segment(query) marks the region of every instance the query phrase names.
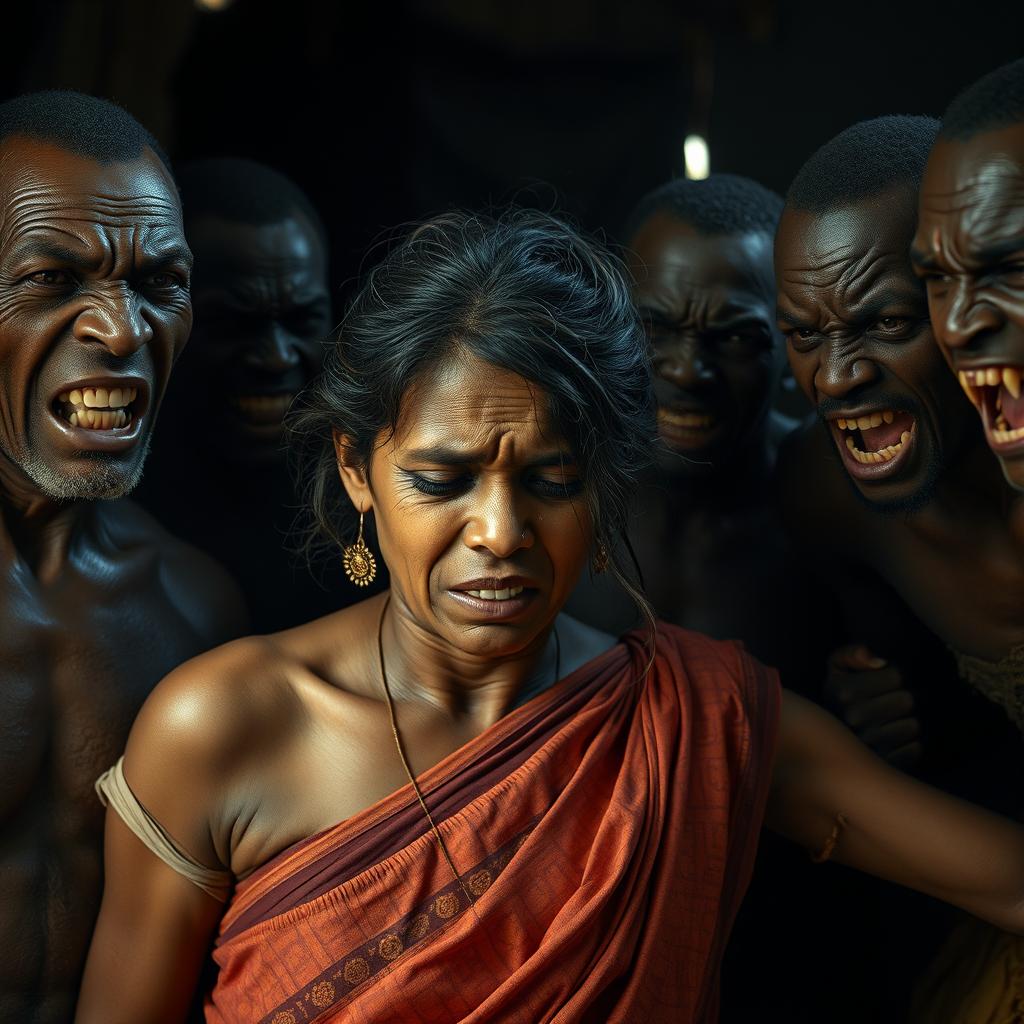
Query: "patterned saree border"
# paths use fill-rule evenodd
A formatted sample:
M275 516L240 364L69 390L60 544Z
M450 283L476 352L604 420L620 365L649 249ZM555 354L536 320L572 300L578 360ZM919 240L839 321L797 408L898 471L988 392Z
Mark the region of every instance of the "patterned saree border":
M297 992L260 1019L259 1024L303 1024L316 1020L326 1011L336 1007L400 957L449 924L467 909L463 886L475 898L482 896L507 866L539 821L539 815L512 839L451 883L439 890L393 924L337 960Z

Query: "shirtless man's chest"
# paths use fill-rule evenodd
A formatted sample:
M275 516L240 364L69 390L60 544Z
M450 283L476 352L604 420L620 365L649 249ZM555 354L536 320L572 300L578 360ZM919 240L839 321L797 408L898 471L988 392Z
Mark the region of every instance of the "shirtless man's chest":
M161 558L154 547L120 547L80 543L57 578L42 585L23 562L5 552L0 584L0 866L0 1023L69 1021L101 893L103 810L91 784L120 754L133 719L150 690L163 675L202 647L193 628L174 606L161 579Z
M868 536L866 559L900 594L926 626L955 651L994 662L1003 658L1014 648L1024 644L1024 545L1013 536L1003 523L981 513L928 530L914 530L899 524L881 525Z

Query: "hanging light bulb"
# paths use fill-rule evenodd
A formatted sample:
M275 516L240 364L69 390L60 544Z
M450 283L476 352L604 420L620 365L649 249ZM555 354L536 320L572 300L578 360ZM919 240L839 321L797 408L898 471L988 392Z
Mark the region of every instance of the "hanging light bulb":
M687 135L684 141L684 152L685 174L688 179L697 180L706 179L710 172L710 166L709 151L707 143L703 136L696 134Z

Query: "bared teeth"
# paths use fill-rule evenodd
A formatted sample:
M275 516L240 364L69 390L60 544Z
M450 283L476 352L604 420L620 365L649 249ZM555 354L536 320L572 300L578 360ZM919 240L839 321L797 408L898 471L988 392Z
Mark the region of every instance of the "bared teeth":
M854 417L847 418L839 417L834 421L839 430L864 430L879 427L884 423L889 424L894 423L895 415L894 410L885 410Z
M1024 428L1011 429L1006 421L1001 419L991 430L991 435L994 442L998 444L1007 444L1024 438Z
M864 465L886 463L896 456L911 437L911 431L903 431L898 443L874 452L865 452L857 447L852 436L846 439L846 446L856 461Z
M990 366L981 368L962 370L958 371L958 377L962 387L966 390L970 388L993 387L1003 384L1015 398L1019 397L1021 390L1022 371L1020 367L1010 366Z
M62 405L62 412L71 426L87 429L103 430L120 429L128 424L132 415L129 407L138 397L138 389L133 387L109 388L98 387L71 390L60 394L57 398Z

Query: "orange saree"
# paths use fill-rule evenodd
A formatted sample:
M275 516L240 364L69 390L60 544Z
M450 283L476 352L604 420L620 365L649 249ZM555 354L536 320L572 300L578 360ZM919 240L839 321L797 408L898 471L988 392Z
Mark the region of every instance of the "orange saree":
M283 852L236 887L213 953L220 972L205 1005L207 1022L279 1024L318 1022L522 1022L697 1022L717 1019L717 965L749 877L768 787L779 706L778 680L737 647L660 623L653 668L643 676L649 653L636 633L539 695L420 777L421 788L461 877L456 881L409 785L352 818Z

